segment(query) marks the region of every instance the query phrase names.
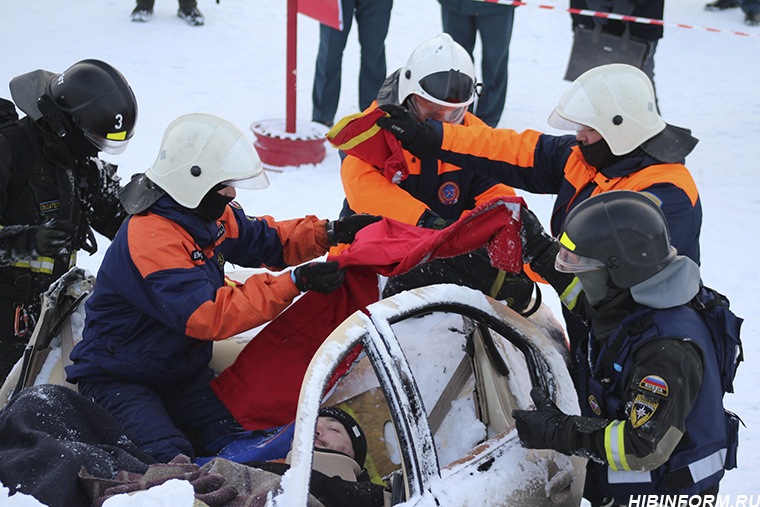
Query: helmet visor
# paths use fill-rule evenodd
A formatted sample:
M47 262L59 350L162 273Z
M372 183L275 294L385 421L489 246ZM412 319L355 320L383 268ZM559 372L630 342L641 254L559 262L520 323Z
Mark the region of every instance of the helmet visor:
M454 104L469 103L475 91L475 85L474 81L470 76L452 69L448 71L436 72L423 77L419 82L422 89L432 97L438 100Z
M564 247L561 247L555 259L555 269L560 272L567 273L575 273L592 271L604 268L604 263L598 260L579 255L571 251Z
M445 106L437 104L417 95L412 95L408 101L410 110L418 120L423 122L428 119L430 119L452 124L460 124L465 116L467 109L467 105L456 107Z
M114 134L124 138L120 139L114 139L102 137L86 129L83 131L86 138L100 151L115 155L124 152L129 142L131 135L127 136L125 132Z
M222 182L223 185L244 189L255 190L267 188L269 184L268 178L264 172L260 172L259 174L248 178L227 180Z

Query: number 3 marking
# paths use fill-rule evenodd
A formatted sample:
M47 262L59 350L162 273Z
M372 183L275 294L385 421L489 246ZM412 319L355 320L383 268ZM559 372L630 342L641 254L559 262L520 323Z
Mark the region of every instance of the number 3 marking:
M115 129L121 129L123 125L123 118L122 114L116 114L115 117L116 120Z

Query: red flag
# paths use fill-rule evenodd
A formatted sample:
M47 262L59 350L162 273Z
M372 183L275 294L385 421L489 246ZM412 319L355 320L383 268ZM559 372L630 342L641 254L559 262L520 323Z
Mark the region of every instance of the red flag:
M321 23L341 31L343 30L343 25L342 12L340 0L298 0L298 4L297 8L298 12L314 19Z

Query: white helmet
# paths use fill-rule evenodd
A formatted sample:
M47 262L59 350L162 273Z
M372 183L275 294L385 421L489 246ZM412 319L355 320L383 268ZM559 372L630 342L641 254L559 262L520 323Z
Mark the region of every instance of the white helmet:
M419 45L411 54L405 67L401 69L399 76L398 92L400 105L411 95L416 95L436 104L447 107L458 106L467 106L475 100L475 78L473 61L465 49L454 41L448 33L441 34Z
M190 209L196 208L207 193L218 183L241 188L260 189L268 187L269 183L257 153L240 129L224 119L208 114L195 113L181 116L173 121L165 130L157 160L144 174L135 175L132 180L122 191L120 198L127 212L134 214L146 209L166 192L179 204Z
M629 153L665 129L666 125L657 111L653 86L648 76L636 67L623 64L610 64L593 68L577 78L563 95L548 120L550 126L564 130L577 130L584 126L596 130L608 144L612 153L619 156Z

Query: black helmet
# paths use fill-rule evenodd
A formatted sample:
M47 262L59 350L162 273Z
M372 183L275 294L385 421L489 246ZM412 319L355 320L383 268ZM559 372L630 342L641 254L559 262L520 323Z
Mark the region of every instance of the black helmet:
M671 246L668 226L664 215L654 200L645 194L626 190L604 192L586 200L573 209L565 219L560 235L561 248L556 261L556 266L560 271L579 272L605 268L612 283L619 288L627 289L648 279L668 266L676 258L676 250Z
M123 152L129 140L133 135L137 114L137 105L135 96L123 75L111 65L98 60L90 59L78 62L62 73L54 76L48 81L44 92L38 101L37 106L50 127L61 137L71 133L71 126L79 128L90 143L100 150L114 154ZM56 110L64 114L56 115Z

